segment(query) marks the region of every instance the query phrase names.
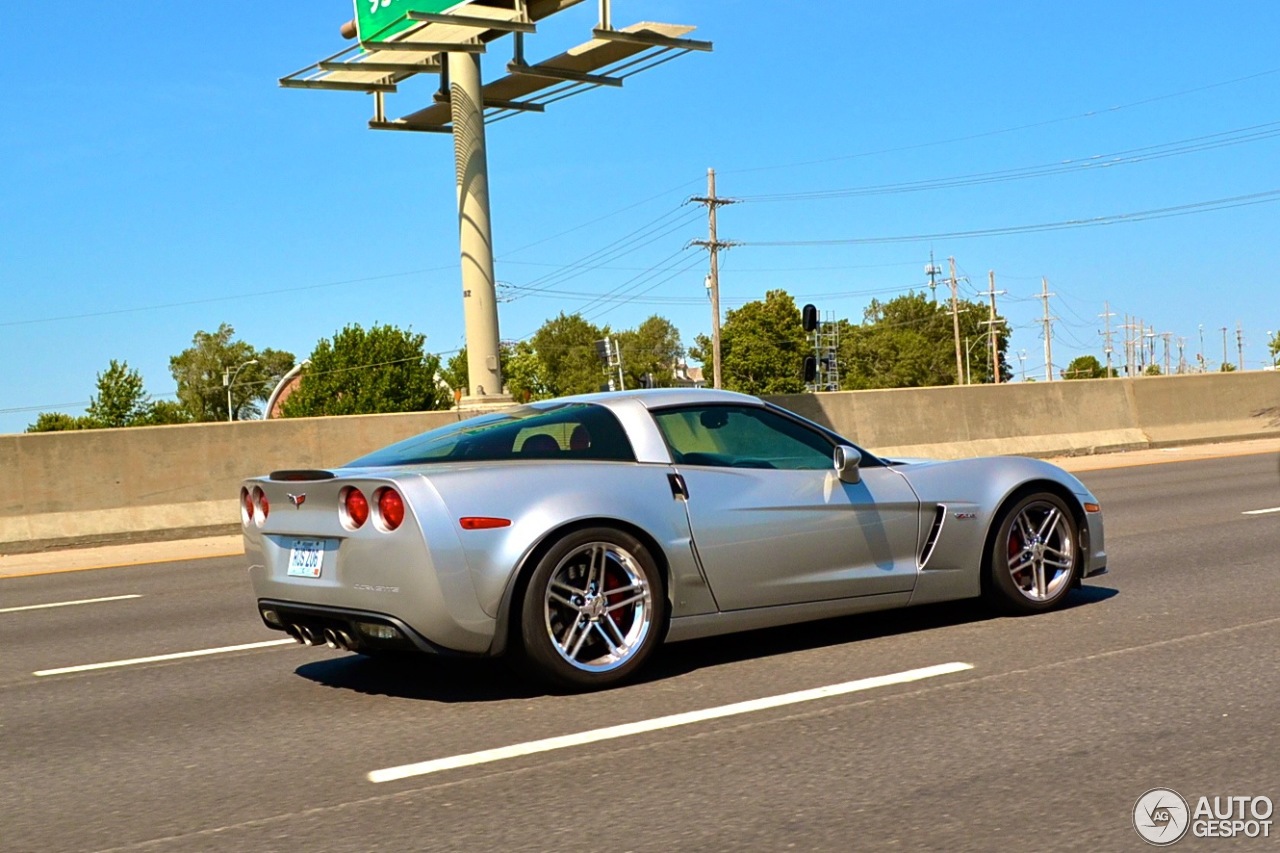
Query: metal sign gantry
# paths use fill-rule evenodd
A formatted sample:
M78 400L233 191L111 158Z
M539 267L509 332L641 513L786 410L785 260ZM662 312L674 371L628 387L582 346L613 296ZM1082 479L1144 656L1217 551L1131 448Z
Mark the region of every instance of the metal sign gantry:
M468 405L500 402L503 398L484 125L525 112L542 112L546 105L594 87L621 87L623 79L692 51L711 51L712 43L686 38L693 26L644 22L617 29L612 26L610 0L599 1L599 21L588 42L544 61L528 63L524 56L525 36L536 34L536 23L582 0L475 0L440 11L442 0L357 0L356 26L344 25L343 34L357 35L357 43L279 80L282 87L368 92L374 100L371 129L449 133L454 139L463 298L469 372ZM396 119L387 118L386 95L417 74L439 74L441 84L430 105ZM513 37L512 59L506 64L506 76L483 83L480 58L492 42L509 35Z

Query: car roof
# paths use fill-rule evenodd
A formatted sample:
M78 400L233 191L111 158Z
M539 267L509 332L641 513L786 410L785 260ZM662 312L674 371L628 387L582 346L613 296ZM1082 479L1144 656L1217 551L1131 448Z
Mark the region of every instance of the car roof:
M757 397L736 392L704 388L662 388L604 392L559 398L553 402L584 402L602 405L608 407L628 401L636 401L648 408L682 405L692 405L709 403L763 405L763 401Z

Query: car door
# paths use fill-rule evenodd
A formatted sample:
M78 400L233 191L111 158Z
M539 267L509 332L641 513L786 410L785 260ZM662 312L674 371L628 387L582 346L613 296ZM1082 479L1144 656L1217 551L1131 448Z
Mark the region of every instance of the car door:
M869 458L858 484L842 483L832 467L833 440L809 425L758 405L697 405L658 410L653 413L687 491L686 505L696 548L710 586L721 611L912 591L917 573L915 550L919 531L919 503L907 481L896 472Z

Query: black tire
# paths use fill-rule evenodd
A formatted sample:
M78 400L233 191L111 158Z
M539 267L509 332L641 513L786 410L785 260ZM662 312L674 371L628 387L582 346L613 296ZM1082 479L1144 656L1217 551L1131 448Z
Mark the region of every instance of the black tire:
M547 685L574 690L598 689L621 683L641 668L665 635L667 611L663 578L649 550L636 537L614 528L596 527L574 531L559 539L538 561L526 587L520 607L521 662L526 673Z
M1027 495L1009 505L1002 513L986 556L985 591L990 602L1005 612L1019 614L1043 612L1061 606L1076 583L1081 563L1077 521L1067 503L1051 492L1040 492Z

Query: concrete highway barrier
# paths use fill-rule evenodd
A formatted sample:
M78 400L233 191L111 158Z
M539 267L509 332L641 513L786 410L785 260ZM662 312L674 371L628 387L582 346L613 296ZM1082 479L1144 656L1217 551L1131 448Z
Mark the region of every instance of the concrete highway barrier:
M458 419L458 412L419 413L223 423L0 436L0 553L18 553L72 545L232 532L238 529L237 487L242 478L281 468L337 466L383 445ZM770 398L880 454L948 458L982 455L1078 455L1205 442L1280 437L1280 372L1237 373L789 395Z

